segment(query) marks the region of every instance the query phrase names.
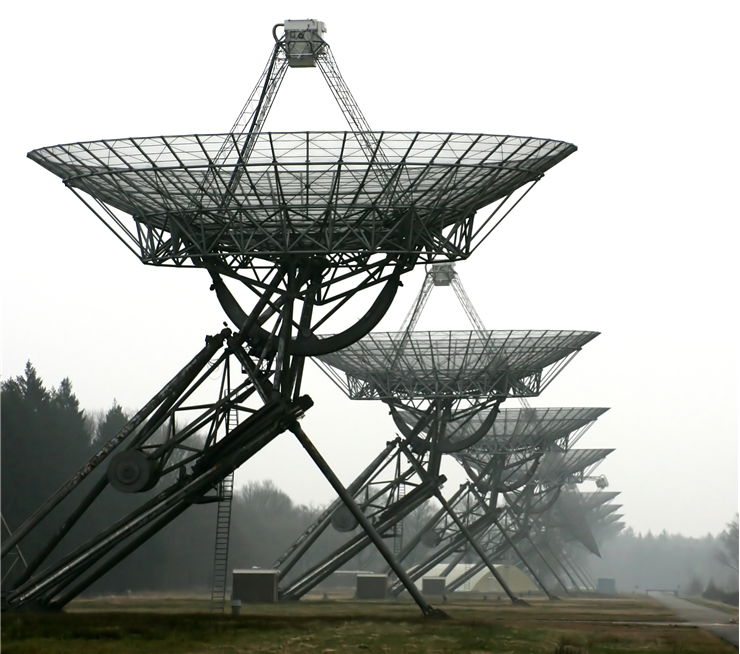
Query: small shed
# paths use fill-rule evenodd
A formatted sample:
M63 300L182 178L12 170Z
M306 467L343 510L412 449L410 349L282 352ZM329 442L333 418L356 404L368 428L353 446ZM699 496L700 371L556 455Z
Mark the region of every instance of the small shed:
M279 571L274 569L254 569L233 569L232 574L232 600L238 600L244 603L273 603L278 601L278 579Z
M356 577L356 599L363 600L385 599L387 593L388 577L384 574L358 574Z

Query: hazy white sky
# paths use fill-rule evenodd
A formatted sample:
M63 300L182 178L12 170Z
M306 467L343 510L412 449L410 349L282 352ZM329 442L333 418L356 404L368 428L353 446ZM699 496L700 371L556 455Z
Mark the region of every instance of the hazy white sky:
M204 334L218 332L223 319L204 272L143 267L55 177L24 157L28 150L51 144L101 138L227 131L261 72L272 44L271 27L287 18L315 17L328 23L327 39L349 85L374 129L463 131L548 137L574 142L580 150L554 168L471 259L457 268L485 323L491 328L585 329L601 331L533 406L611 406L578 446L618 448L600 468L620 495L626 522L637 529L700 535L721 530L737 509L737 205L736 194L738 135L736 2L716 2L373 2L360 11L356 2L129 2L115 5L73 0L66 2L15 3L3 19L4 106L3 324L3 377L18 375L29 358L49 384L69 375L84 408L107 409L114 397L126 407L137 408L200 347ZM316 402L303 424L343 479L348 482L395 432L382 404L350 402L313 368L304 385ZM270 130L346 128L317 70L290 70L267 126ZM239 481L271 478L298 501L323 504L333 493L289 435L284 435L239 471ZM434 294L420 328L466 328L452 294L441 289ZM381 328L398 328L422 280L413 272ZM450 493L463 477L449 462Z

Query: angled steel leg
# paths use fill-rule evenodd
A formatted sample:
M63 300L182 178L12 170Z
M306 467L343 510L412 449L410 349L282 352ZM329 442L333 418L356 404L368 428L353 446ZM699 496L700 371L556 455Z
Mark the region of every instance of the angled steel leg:
M302 533L292 546L275 562L274 568L280 571L278 579L283 580L294 566L307 552L326 529L330 526L332 518L337 509L343 505L343 501L339 498L334 501L308 529ZM354 497L378 469L384 465L391 452L397 448L398 440L387 442L386 447L346 489Z
M156 394L152 398L144 407L137 412L117 434L110 440L74 475L66 482L30 516L14 532L2 545L3 556L32 530L104 460L141 425L152 412L164 403L171 402L180 395L221 346L221 341L215 336L208 338L203 349Z
M286 587L279 589L279 595L281 599L297 599L304 595L344 564L372 544L372 540L364 531L360 531L319 563L300 575L298 579L291 581ZM396 502L373 521L366 517L378 534L384 534L396 527L399 522L431 497L433 493L433 487L429 484L418 486L400 502Z
M407 465L407 455L401 446L401 438L390 442L381 454L347 488L348 493L356 500L366 518L384 539L392 532L397 537L399 527L405 518L432 497L436 489L444 483L445 479L442 475L425 474L419 480L413 467ZM373 543L363 531L357 533L291 580L287 582L287 571L295 562L298 555L305 554L320 532L338 519L335 526L341 531L352 531L358 524L339 498L296 541L274 566L280 573L279 598L286 600L295 600L303 596L349 560ZM404 490L410 486L411 491Z
M562 589L564 593L569 594L569 590L554 568L547 559L544 554L536 544L532 538L527 534L525 537L530 546L547 568Z
M215 337L209 337L205 347L112 439L38 510L24 524L24 530L14 541L31 532L64 498L81 485L95 468L117 449L106 474L88 484L87 492L29 561L27 569L3 594L3 608L11 610L32 607L43 609L60 608L192 504L203 501L222 479L283 431L289 423L311 406L311 399L305 396L289 401L272 394L260 409L248 409L240 404L257 390L249 380L226 390L221 386L216 402L196 405L191 398L193 393L224 366L229 367L232 354L239 352L246 358L239 339L226 330ZM120 512L118 520L49 564L47 559L108 486L126 493L139 493L155 487L161 481L160 492L152 497L143 497L138 507ZM223 416L236 409L250 412L250 416L218 440L216 432L223 428ZM206 427L209 433L196 447L187 440ZM178 426L175 418L182 410L195 417L183 426ZM120 458L137 473L132 478L125 468L121 469ZM172 426L164 433L157 432L166 420ZM215 353L224 346L224 340L229 346L211 362ZM136 486L143 475L146 483Z
M490 560L486 553L482 549L475 538L463 522L454 511L447 503L441 493L437 493L436 497L447 511L468 542L472 547L507 595L513 604L523 606L530 606L526 601L516 596L495 568L494 564Z
M444 562L449 556L459 552L461 547L464 546L465 538L463 534L458 534L453 538L443 547L434 552L424 561L420 564L415 565L409 573L410 579L415 580L420 579L436 565ZM399 582L390 588L391 595L398 595L403 591L403 587Z
M447 514L453 521L459 530L464 536L468 544L472 547L507 595L513 604L528 606L528 603L515 595L483 550L472 533L444 497L438 487L435 492L435 496L438 501ZM418 475L422 478L426 474L422 467L405 446L401 445L415 469ZM475 498L480 501L479 497Z
M565 562L569 565L571 569L583 584L585 589L593 590L595 587L593 582L583 568L574 561L564 549L561 554L561 555Z
M433 607L426 601L403 569L398 563L392 553L376 530L357 505L352 497L343 486L330 467L298 424L294 423L290 428L316 465L321 471L373 543L397 576L402 582L411 596L420 608L426 617L439 618L445 618L449 616L443 611Z
M255 415L253 421L246 421L224 438L232 447L224 447L215 458L202 457L188 480L172 485L116 523L76 549L51 567L44 570L13 590L7 600L12 606L33 603L58 609L192 504L197 501L225 475L261 449L278 434L285 429L284 424L306 409L309 403L303 402L291 407L284 407L281 402L277 405L269 405Z
M543 542L542 546L547 552L551 558L552 562L563 571L570 581L574 590L577 591L579 590L579 586L578 582L572 574L570 570L565 566L558 556L557 557L548 544L549 543Z
M557 599L544 584L536 572L519 550L514 541L505 530L496 516L495 508L488 506L491 511L492 519L493 523L497 528L510 548L525 566L537 584L543 591L550 600ZM470 491L476 496L481 503L487 504L485 497L477 491L474 484L470 484Z
M10 579L14 569L19 564L23 570L27 569L28 563L19 545L15 545L13 553L14 557L8 557L9 560L7 564L3 566L2 573L2 585L5 585L6 580ZM3 532L9 536L13 534L4 516L0 513L0 517Z
M494 519L494 523L509 546L519 559L526 567L536 582L550 600L560 599L550 592L534 569L523 555L519 549L503 527L497 519Z

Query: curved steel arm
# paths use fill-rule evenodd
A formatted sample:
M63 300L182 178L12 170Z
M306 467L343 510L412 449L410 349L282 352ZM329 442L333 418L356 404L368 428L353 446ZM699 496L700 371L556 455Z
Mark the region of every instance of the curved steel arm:
M428 448L428 444L426 440L419 437L419 433L427 427L432 420L432 415L426 411L422 418L418 420L416 425L412 428L405 422L399 413L397 407L391 402L386 402L389 407L391 416L396 426L406 441L409 442L414 449L419 452L425 452Z
M562 490L562 486L558 486L553 488L549 488L535 496L532 491L525 500L526 506L521 507L519 511L514 510L515 503L511 503L509 507L514 515L521 516L527 516L540 515L550 510L558 499ZM547 497L543 500L540 500L546 493L550 493L551 497Z
M513 492L525 486L533 480L538 471L541 461L542 453L537 453L537 454L519 463L522 464L528 463L534 460L534 464L530 468L523 479L519 479L515 482L511 484L508 484L504 481L498 480L491 483L490 487L499 493L508 493Z
M405 267L403 262L399 261L369 310L357 321L343 332L322 338L313 335L303 336L299 335L293 339L288 347L288 354L302 356L318 356L331 353L349 346L364 337L377 325L387 312L401 283L400 276ZM222 307L229 318L238 329L244 325L248 317L222 279L218 272L209 269L213 282L213 288ZM266 330L256 325L247 334L247 341L252 345L257 345L276 352L278 348L277 340Z
M447 437L440 445L440 451L444 453L450 453L460 451L473 445L479 441L484 435L490 431L500 411L500 402L497 402L478 428L471 434L465 438L451 442Z
M470 435L458 441L452 442L446 437L437 444L437 451L441 453L450 453L459 451L469 447L478 442L492 427L499 412L500 402L497 402L478 428ZM416 450L425 450L429 447L426 441L419 437L419 433L432 421L430 417L421 421L412 429L405 422L394 405L389 403L390 412L395 424L403 436Z

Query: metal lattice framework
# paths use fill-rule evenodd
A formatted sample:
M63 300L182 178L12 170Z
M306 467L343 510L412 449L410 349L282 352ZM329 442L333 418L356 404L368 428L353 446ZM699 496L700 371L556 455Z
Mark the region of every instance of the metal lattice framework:
M416 385L414 398L410 401L398 393L386 399L396 424L408 444L397 440L395 449L387 453L387 458L377 459L371 467L372 472L365 471L351 485L356 498L366 514L383 533L393 532L400 553L403 520L419 503L433 496L447 508L446 515L466 534L466 527L441 494L440 487L445 478L439 474L441 453L462 448L484 436L494 423L500 402L509 394L517 394L509 387L515 382L505 374L506 363L501 364L501 354L506 347L498 341L494 350L485 346L495 342L490 333L466 332L469 342L479 337L484 347L468 348L461 354L456 332L450 332L447 339L426 338L435 347L436 369L426 371L430 378L437 381L435 393ZM296 599L312 588L367 544L367 539L359 535L353 537L296 579L282 585L280 591L282 597ZM307 529L275 564L284 579L299 557L305 554L330 522L336 527L342 509L337 505ZM398 340L391 358L401 368L400 376L408 367L408 357L399 356L399 349L415 346L417 333L406 331ZM480 383L470 384L462 391L466 378L484 376L497 379L494 389ZM346 349L336 355L323 357L320 363L325 372L335 373L326 360L343 359L349 353ZM548 342L539 342L537 361L541 362ZM446 383L442 392L445 374L457 377L457 384ZM475 416L484 416L471 431L468 427ZM344 517L340 522L350 529L357 525ZM581 334L584 343L594 336ZM554 355L547 352L544 357L551 362ZM486 359L493 360L493 366L485 366ZM563 355L562 346L559 355L567 358L572 352ZM371 497L380 498L380 503L371 501ZM511 601L519 601L511 592ZM517 349L509 344L509 352ZM373 340L372 334L363 341Z
M596 509L602 506L610 506L615 507L611 510L615 510L618 505L612 505L611 501L621 494L619 491L604 491L601 490L588 492L578 491L578 501L582 507L590 510L592 509ZM561 498L561 502L568 496L565 492ZM565 499L566 503L569 500Z
M594 467L593 459L598 458L597 465L611 450L583 450L581 454L574 456L572 465L563 468L561 477L555 479L551 477L544 484L535 477L532 482L521 488L503 494L503 508L497 505L496 494L488 498L477 489L475 481L468 484L465 500L472 508L468 510L469 515L478 516L475 525L475 538L491 557L498 557L512 549L533 574L548 595L552 594L544 586L528 561L532 554L524 556L520 549L525 542L531 543L530 535L535 532L553 530L553 526L547 524L546 520L557 503L565 486L570 483L577 460L583 467L576 472L585 473L586 467ZM434 566L457 552L459 561L466 552L461 537L452 530L446 531L437 527L435 533L440 544L420 567L413 569L412 578L419 578ZM479 562L450 584L449 590L455 590L485 567L485 562ZM597 547L589 529L580 529L578 535L592 546ZM398 583L394 588L394 592L401 592L402 588ZM561 565L557 556L552 556L556 565ZM577 527L583 527L584 521Z
M408 399L453 396L457 398L489 396L510 397L530 397L538 395L583 346L597 336L598 332L552 330L450 331L382 332L372 333L343 350L320 357L320 361L333 380L353 399ZM343 372L344 376L332 372L332 368Z
M596 520L601 520L606 518L623 507L619 504L606 503L596 507L588 507L590 512Z
M552 408L536 409L504 409L500 415L501 423L497 421L489 434L469 448L457 452L453 455L466 471L471 479L475 479L477 487L492 492L504 493L521 487L535 479L543 459L551 452L562 452L571 448L606 410L602 408Z
M566 541L577 541L593 554L599 555L598 545L589 524L590 506L584 503L576 486L584 481L603 461L614 450L602 449L579 449L562 452L549 452L537 472L537 486L519 493L525 495L523 511L518 503L512 502L512 510L528 517L540 532L547 534L547 538L552 538L553 532L557 533L557 540L562 543ZM560 555L568 559L565 546L561 545L559 549ZM603 497L605 501L611 495L605 493ZM511 496L506 499L512 501Z
M542 453L545 449L552 448L557 441L563 441L559 449L565 449L574 445L597 418L605 412L607 408L561 408L528 408L514 409L502 408L486 434L474 444L454 454L458 462L468 470L471 478L480 476L488 470L495 455L503 454L509 459L520 451ZM471 432L476 431L485 419L485 414L476 414L460 427L462 432L459 437L464 438Z
M414 477L442 504L445 516L474 548L478 547L463 520L441 494L439 468L442 454L462 450L485 436L495 422L501 402L508 397L525 397L539 394L582 347L596 336L597 332L529 331L494 332L485 330L451 264L439 264L428 268L424 283L401 332L371 333L350 346L315 358L318 364L351 399L382 399L389 407L395 423L410 448L399 443L397 457L407 459L407 467L383 490L385 526L393 526L396 534L395 544L402 558L410 551L401 547L403 519L408 513L402 491ZM463 308L476 329L465 332L416 332L414 328L432 289L441 285L452 285ZM327 557L285 591L287 597L297 597L334 570L353 544L352 539ZM316 529L312 525L288 551L298 549ZM498 579L512 601L519 602L502 579ZM500 578L492 563L479 551L494 576Z
M545 484L551 480L566 479L571 483L583 481L584 477L590 475L608 454L614 451L613 448L601 448L599 449L573 449L563 452L556 452L552 451L544 453L538 472L538 479Z
M446 480L444 476L428 471L424 458L412 453L406 443L398 438L387 444L383 451L348 487L358 505L377 531L386 539L392 538L395 543L403 524L403 519L431 498L438 496L440 487ZM322 514L275 562L275 568L280 570L279 598L297 600L371 544L367 534L357 530L358 522L341 503L335 501ZM290 574L299 559L304 558L318 539L330 526L337 531L347 533L346 541L298 574Z
M291 254L325 256L337 266L370 254L419 255L421 261L452 260L468 256L474 245L490 226L488 220L472 225L477 210L506 199L517 189L532 182L576 149L570 144L543 139L478 134L307 132L303 133L220 134L130 138L60 145L34 150L28 156L64 180L67 186L95 198L99 214L145 263L206 266L215 262L234 268L243 268L256 258L275 260ZM247 161L240 154L247 136L252 140ZM365 142L368 137L376 145L369 159Z
M590 527L586 513L590 513L590 508L583 503L580 497L580 493L574 488L568 489L567 487L560 494L557 500L545 516L543 516L543 520L550 528L555 527L559 529L565 540L576 541L583 545L588 551L598 556L600 555L598 545Z
M554 573L553 567L559 568L561 575L567 577L574 588L595 588L586 568L579 564L578 559L583 551L599 556L600 543L617 531L610 526L618 520L618 514L613 513L620 507L609 502L620 493L603 491L588 493L581 492L575 484L564 488L549 511L540 515L532 524L530 546L534 549L540 550L540 559L550 567L550 572ZM541 557L543 550L547 553L546 558Z
M430 547L437 547L446 542L438 552L438 561L457 551L459 556L466 555L470 547L478 552L483 565L489 565L491 559L481 553L476 534L482 533L489 540L497 533L498 540L488 554L496 556L510 550L514 553L547 595L554 598L516 542L525 537L532 524L529 516L551 510L559 495L562 484L568 481L581 481L589 477L583 470L578 479L564 477L559 485L552 482L553 470L549 472L550 482L543 486L538 481L538 469L546 451L563 452L571 448L605 409L531 409L524 397L520 397L524 410L497 409L448 415L445 427L445 438L466 444L455 449L455 456L473 481L461 487L420 533L399 555L402 560L421 542ZM437 286L451 286L474 327L481 334L487 333L484 325L466 294L452 264L438 264L427 269L423 287L404 323L406 333L413 330L433 288ZM391 409L394 419L404 435L418 446L420 437L429 431L425 426L411 434L401 424L419 424L419 410L395 410ZM497 508L497 494L508 499L523 502L523 506L508 507L501 513ZM582 530L582 540L596 548L589 531ZM414 570L414 578L431 569L426 565ZM607 483L603 477L596 481L600 489ZM491 424L486 424L496 411L499 417ZM551 570L553 577L566 590L555 571ZM464 527L457 524L462 519Z
M582 528L581 523L596 523L603 517L617 510L620 505L612 504L611 500L618 496L620 492L598 492L584 493L580 491L577 485L568 485L563 490L547 515L543 517L543 521L549 526L556 526L574 531Z
M501 409L496 421L489 432L483 439L460 455L468 461L479 454L483 455L497 451L503 445L507 451L521 447L531 447L544 439L550 442L564 438L569 446L574 445L583 434L584 428L591 425L595 420L606 412L608 408L558 407ZM472 418L470 429L474 429L480 417Z
M526 409L503 409L486 435L475 444L454 454L469 476L470 482L462 485L449 501L451 508L465 523L468 535L450 517L450 513L441 510L431 517L414 541L409 542L399 557L402 561L420 544L431 547L432 551L424 562L412 571L412 578L417 579L451 555L464 555L472 544L477 549L484 546L489 559L512 548L546 593L551 594L516 547L515 541L526 533L517 525L520 535L506 533L505 522L528 520L534 497L541 508L546 509L541 499L546 495L556 499L561 483L549 482L547 491L539 485L537 472L541 459L548 450L566 448L569 440L577 440L606 409L570 408ZM499 494L511 503L503 515L497 508ZM486 557L481 557L481 566L487 566ZM575 457L586 462L585 457ZM397 592L403 589L396 585Z
M337 68L319 21L286 21L260 78L229 133L113 139L53 146L33 150L28 157L59 177L145 264L204 267L208 272L217 298L235 328L207 338L206 346L143 407L123 429L13 533L3 545L4 556L83 483L90 487L48 542L33 557L19 582L3 595L4 607L61 607L195 502L223 500L223 480L282 431L293 433L426 615L441 615L417 591L375 529L296 421L313 403L301 390L305 357L332 353L357 341L375 327L390 305L403 273L426 261L451 261L468 256L549 169L577 149L571 144L545 139L477 134L372 132ZM288 67L318 66L350 126L350 132L263 132L263 126ZM57 546L108 486L127 493L143 493L139 505L69 553L52 558ZM383 286L367 312L330 337L317 337L353 296L379 283ZM185 424L176 420L193 400L193 392L236 360L240 374L223 373L217 392L195 404L197 417ZM251 298L246 305L228 284L229 280ZM103 476L90 475L104 460L108 468ZM162 438L156 430L166 422L172 426ZM191 439L201 433L205 440L193 446Z

